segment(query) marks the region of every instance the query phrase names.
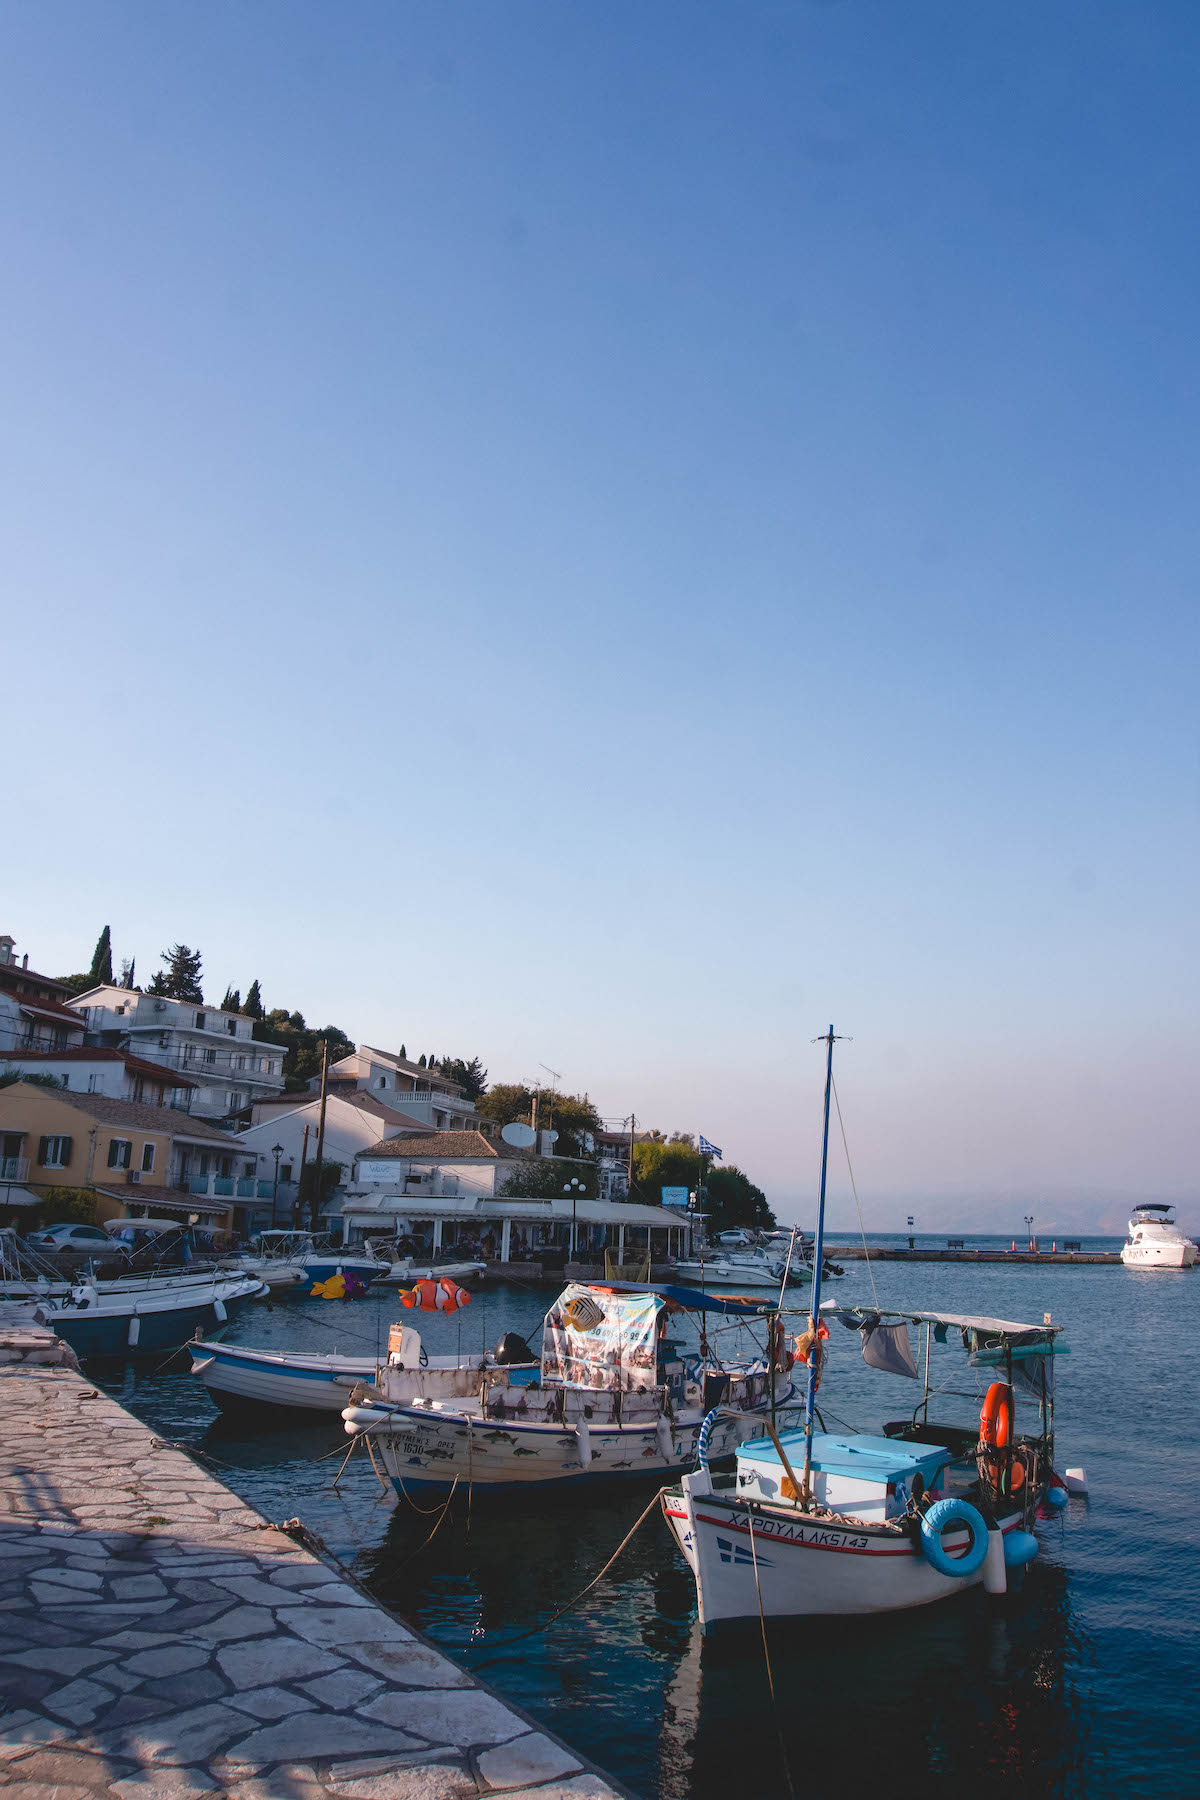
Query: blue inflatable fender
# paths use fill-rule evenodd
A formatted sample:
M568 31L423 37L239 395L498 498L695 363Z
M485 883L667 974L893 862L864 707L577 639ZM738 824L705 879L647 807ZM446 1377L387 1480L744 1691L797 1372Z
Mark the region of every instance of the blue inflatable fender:
M927 1560L934 1569L946 1576L958 1579L970 1577L979 1571L986 1556L988 1537L987 1525L981 1513L972 1504L960 1499L943 1499L931 1505L922 1520L920 1534L921 1548ZM942 1544L942 1532L952 1525L966 1526L972 1535L968 1550L957 1556L950 1555Z
M1065 1488L1057 1485L1051 1485L1046 1488L1043 1498L1047 1506L1055 1510L1059 1510L1067 1506L1068 1500L1068 1493Z
M1031 1561L1038 1552L1038 1540L1033 1534L1021 1529L1015 1529L1004 1536L1004 1556L1006 1568L1020 1567Z

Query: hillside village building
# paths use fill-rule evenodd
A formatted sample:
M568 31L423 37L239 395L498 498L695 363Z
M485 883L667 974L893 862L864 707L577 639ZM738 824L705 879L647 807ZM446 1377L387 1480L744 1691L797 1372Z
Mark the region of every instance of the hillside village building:
M196 1084L190 1111L197 1117L219 1119L241 1111L258 1098L283 1090L283 1048L254 1040L252 1018L199 1003L186 1002L107 984L83 992L71 1004L85 1024L87 1044L131 1049L141 1058L194 1079Z
M424 1068L394 1054L358 1044L355 1051L331 1066L328 1079L331 1092L334 1088L365 1091L420 1119L427 1130L491 1130L491 1122L482 1120L475 1107L455 1083L435 1069Z
M83 1030L77 1015L67 1006L72 991L66 984L29 969L27 956L18 961L14 953L15 940L8 934L0 935L0 1051L62 1049L83 1041Z
M185 1217L195 1213L212 1223L230 1225L233 1199L242 1188L246 1199L252 1194L253 1162L247 1166L238 1138L172 1108L134 1103L101 1095L52 1090L21 1081L0 1091L0 1207L11 1209L35 1206L49 1188L91 1189L98 1220L148 1214ZM190 1180L215 1172L228 1188L209 1206L198 1205L190 1190Z

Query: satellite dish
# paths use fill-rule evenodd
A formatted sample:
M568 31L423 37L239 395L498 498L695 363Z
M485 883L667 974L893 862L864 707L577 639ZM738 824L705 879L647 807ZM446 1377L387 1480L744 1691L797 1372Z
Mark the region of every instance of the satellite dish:
M502 1139L512 1147L527 1148L536 1144L537 1134L530 1126L523 1123L515 1121L504 1126L501 1132Z
M552 1144L558 1141L559 1133L555 1130L551 1129L545 1134L549 1142Z

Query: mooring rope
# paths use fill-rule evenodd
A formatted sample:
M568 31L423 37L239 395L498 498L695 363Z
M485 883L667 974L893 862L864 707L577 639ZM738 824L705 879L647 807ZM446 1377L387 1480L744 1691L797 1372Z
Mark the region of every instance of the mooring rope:
M612 1554L595 1576L576 1596L547 1620L505 1641L499 1648L496 1654L471 1665L474 1669L502 1659L503 1655L514 1645L532 1636L548 1630L583 1600L609 1570L649 1515L651 1511L660 1505L662 1494L669 1491L665 1488L656 1491L653 1497Z

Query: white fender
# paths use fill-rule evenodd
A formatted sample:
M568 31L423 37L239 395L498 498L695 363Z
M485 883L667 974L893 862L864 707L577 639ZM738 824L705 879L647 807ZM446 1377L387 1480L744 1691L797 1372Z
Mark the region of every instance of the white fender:
M1003 1595L1007 1590L1007 1581L1003 1532L996 1527L989 1529L987 1548L982 1568L982 1580L985 1591L995 1595Z
M139 1341L140 1333L140 1318L135 1314L130 1318L127 1336L127 1345L131 1348L136 1347Z
M216 1319L222 1322L226 1321L228 1316L226 1307L222 1299L218 1298L213 1302L213 1309Z
M578 1455L581 1468L588 1468L592 1459L592 1450L590 1440L590 1431L586 1417L580 1416L577 1426Z
M668 1461L674 1461L674 1448L673 1437L670 1422L664 1414L660 1414L656 1428L656 1438L659 1451L663 1458Z

